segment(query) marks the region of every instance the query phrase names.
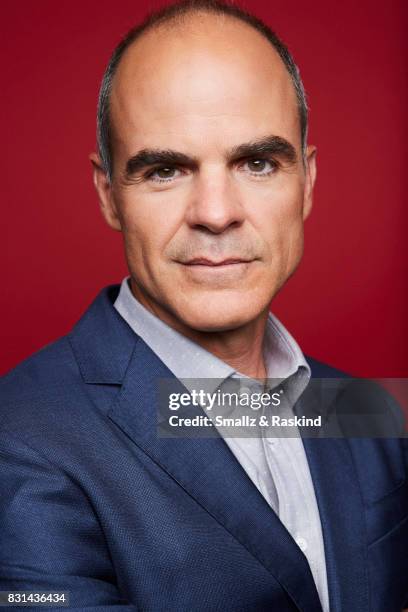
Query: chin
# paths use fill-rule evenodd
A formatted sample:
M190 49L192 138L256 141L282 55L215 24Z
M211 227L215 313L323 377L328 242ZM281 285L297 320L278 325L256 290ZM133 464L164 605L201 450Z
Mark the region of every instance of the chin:
M257 319L269 307L269 302L262 301L258 303L247 299L245 300L241 294L236 300L225 296L221 299L217 300L212 299L204 300L192 301L180 308L177 313L178 317L186 326L197 331L206 332L219 332L237 329Z

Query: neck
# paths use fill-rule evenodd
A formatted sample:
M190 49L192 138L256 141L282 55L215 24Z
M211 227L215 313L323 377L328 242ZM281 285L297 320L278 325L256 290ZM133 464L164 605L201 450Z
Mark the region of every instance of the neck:
M265 327L268 313L266 312L262 319L258 319L236 329L220 332L195 332L193 329L190 338L220 359L232 367L238 372L252 378L262 379L266 379L266 370L262 350Z
M131 280L131 287L133 295L143 306L168 325L193 341L229 365L236 371L249 377L264 380L267 376L263 355L263 341L268 314L268 308L255 319L235 329L212 332L204 332L188 327L165 310L156 304L152 304L150 300L146 300Z

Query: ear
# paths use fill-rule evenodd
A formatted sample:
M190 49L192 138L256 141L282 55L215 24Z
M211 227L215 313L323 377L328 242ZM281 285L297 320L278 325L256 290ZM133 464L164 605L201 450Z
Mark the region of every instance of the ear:
M313 200L313 191L316 178L316 147L312 145L309 145L306 150L305 171L306 176L304 190L303 213L303 220L306 220L310 213L312 208Z
M93 167L93 181L98 195L101 211L108 225L114 230L121 231L121 225L114 200L111 183L104 169L100 158L97 153L92 153L89 158Z

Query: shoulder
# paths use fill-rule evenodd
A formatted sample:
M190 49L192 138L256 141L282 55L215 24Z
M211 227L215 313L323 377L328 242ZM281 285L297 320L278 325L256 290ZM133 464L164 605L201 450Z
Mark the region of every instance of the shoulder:
M2 377L1 382L2 397L15 393L24 388L31 389L43 385L49 386L50 381L71 375L78 369L76 365L72 350L69 341L68 336L63 336L34 353L24 360Z
M56 447L61 444L61 438L72 438L81 432L96 432L97 424L103 422L110 405L119 389L137 338L115 309L113 305L118 291L118 285L104 288L90 305L68 335L62 337L26 359L1 379L0 386L0 431L17 435L27 441L34 440L47 445L53 439Z
M325 398L329 407L328 409L336 414L337 423L341 426L342 434L348 438L395 438L395 442L388 442L391 446L400 444L399 438L406 438L406 417L402 407L387 387L379 380L355 376L309 357L305 357L311 369L312 386L318 387L321 397ZM407 439L403 444L407 445Z
M12 426L14 431L24 421L35 421L42 413L52 410L56 411L68 394L79 382L79 370L68 337L64 336L43 348L26 359L2 378L0 385L0 428Z
M8 413L12 412L14 418L20 414L20 410L23 406L26 414L38 413L48 409L58 413L60 401L68 398L75 396L76 390L83 387L84 378L82 370L83 361L94 362L102 351L108 354L115 333L112 329L117 323L115 318L116 312L112 306L119 287L115 285L102 290L86 310L70 332L27 358L0 380L0 427L4 422ZM109 354L105 360L111 359Z

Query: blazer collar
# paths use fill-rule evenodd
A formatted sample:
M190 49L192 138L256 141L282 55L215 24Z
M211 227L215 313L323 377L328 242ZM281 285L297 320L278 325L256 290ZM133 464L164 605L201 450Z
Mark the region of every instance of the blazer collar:
M115 300L119 292L120 285L112 285L103 289L89 307L68 336L85 383L96 384L122 384L133 351L138 338L129 326L113 306Z

